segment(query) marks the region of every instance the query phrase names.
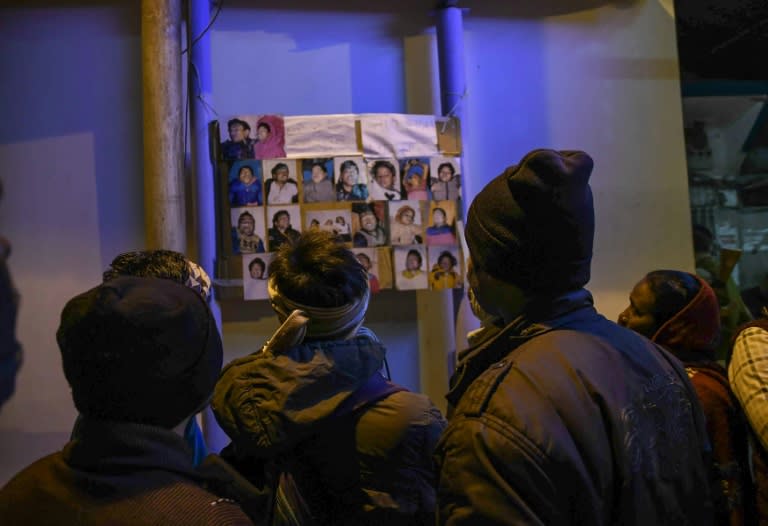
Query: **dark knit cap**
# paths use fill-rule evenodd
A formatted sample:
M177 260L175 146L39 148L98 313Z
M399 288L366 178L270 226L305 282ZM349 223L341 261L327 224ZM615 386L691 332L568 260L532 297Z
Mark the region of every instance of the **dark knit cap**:
M213 316L201 296L186 286L164 279L128 277L118 277L71 299L63 309L57 339L62 355L65 375L71 387L75 405L81 414L98 418L173 427L200 408L210 397L222 366L222 344Z
M540 149L528 153L518 165L510 167L484 187L472 203L468 213L465 234L473 265L493 276L516 285L526 292L540 294L556 294L581 288L589 281L594 229L594 214L591 190L587 183L594 165L590 155L580 151L559 151Z

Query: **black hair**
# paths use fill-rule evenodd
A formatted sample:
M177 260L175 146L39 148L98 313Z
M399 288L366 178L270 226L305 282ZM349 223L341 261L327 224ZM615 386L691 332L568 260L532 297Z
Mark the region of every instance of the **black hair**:
M414 249L410 249L407 254L406 257L406 261L409 256L414 255L418 258L419 264L419 268L422 266L423 260L421 253L418 250Z
M439 176L439 173L442 169L444 167L449 167L451 172L452 176L456 174L456 170L452 163L448 162L444 162L439 165L437 171Z
M340 165L338 182L336 186L337 190L343 190L343 172L347 169L354 168L359 175L360 172L357 163L351 160L346 160Z
M249 263L248 268L249 272L251 272L254 265L257 265L261 267L262 277L266 269L266 265L264 261L260 258L256 257Z
M395 166L390 162L385 160L380 160L375 162L371 170L372 174L375 176L379 168L385 168L389 170L394 178L396 174Z
M270 125L268 123L264 122L259 122L257 126L257 129L262 127L266 129L270 134L272 130Z
M233 125L240 125L245 129L249 131L251 130L250 125L245 121L238 118L234 118L230 120L229 120L227 124L228 131Z
M284 215L288 217L290 221L290 214L287 210L283 209L281 209L274 213L273 216L272 220L273 226L275 225L280 216Z
M162 249L145 250L122 253L114 258L109 267L102 275L103 283L121 276L146 277L152 277L171 280L183 285L187 282L189 275L188 259L182 254L174 251Z
M652 313L658 327L660 327L685 307L699 292L702 286L695 276L686 272L671 270L657 270L647 274L644 279L653 295L653 306Z
M256 175L254 170L250 165L244 164L238 168L238 175L245 169L249 170L254 177Z
M277 163L271 170L271 173L273 176L276 175L277 171L284 169L290 173L290 171L286 163L285 163L279 162L281 163Z
M310 230L301 234L294 242L282 244L269 267L269 273L281 293L296 302L315 307L328 308L346 305L362 297L368 288L367 273L354 254L339 243L333 233L317 230Z
M446 251L441 252L437 259L438 266L442 259L446 257L450 259L451 263L452 266L456 266L458 262L456 258L451 252L446 250Z
M436 207L432 209L432 214L434 218L434 212L440 211L443 215L447 223L448 216L445 209L441 207Z
M366 253L360 252L355 254L356 258L364 258L369 266L372 266L372 262L370 258Z
M316 166L320 167L327 175L328 171L328 170L324 162L320 161L313 161L311 164L310 169L315 167Z

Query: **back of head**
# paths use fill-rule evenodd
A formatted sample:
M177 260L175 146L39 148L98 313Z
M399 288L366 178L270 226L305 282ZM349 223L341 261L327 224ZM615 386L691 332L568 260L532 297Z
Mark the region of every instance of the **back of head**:
M658 329L650 339L675 351L712 353L719 340L720 332L720 308L714 291L704 280L690 273L672 270L658 270L647 274L643 281L647 283L653 299L653 313Z
M127 277L115 278L71 299L63 309L57 339L61 351L65 375L71 387L75 404L80 413L94 418L174 427L207 403L219 374L222 362L222 345L215 321L207 305L198 293L185 286L166 279Z
M467 217L466 238L473 266L500 280L516 285L528 295L553 295L581 288L589 281L594 231L594 215L591 189L588 182L594 163L586 152L575 151L534 150L525 156L518 165L512 166L485 186L472 202Z
M166 279L185 285L199 293L205 300L209 299L211 288L211 280L207 273L199 266L177 251L161 249L128 252L118 255L103 274L103 281L107 282L120 276L150 277Z
M293 309L308 310L311 320L307 335L311 337L326 338L338 337L351 331L359 326L365 314L369 295L367 273L354 254L337 241L333 233L317 230L310 230L301 234L296 241L282 245L269 267L270 283L270 297L273 307L282 319L286 318Z

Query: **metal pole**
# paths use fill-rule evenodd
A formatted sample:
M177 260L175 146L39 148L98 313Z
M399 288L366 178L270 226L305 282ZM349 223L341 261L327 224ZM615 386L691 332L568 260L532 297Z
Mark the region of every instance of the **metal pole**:
M216 215L214 181L214 176L208 144L208 121L215 119L210 109L212 89L211 47L210 32L208 26L211 19L211 0L188 0L187 41L187 92L189 100L190 124L190 155L192 174L194 185L194 202L197 249L197 262L211 276L215 276L216 246ZM205 441L211 451L219 452L230 440L218 425L209 407L202 413ZM210 304L218 327L221 333L221 311L214 297Z
M184 253L186 249L186 228L184 190L182 178L182 124L183 120L180 48L181 30L181 9L180 0L141 0L141 28L143 95L144 191L146 243L149 248L162 248L174 250Z
M461 127L462 159L462 196L465 209L477 192L471 173L466 172L467 161L466 144L467 117L466 106L467 84L465 66L465 53L463 23L464 10L460 8L458 0L443 0L438 6L436 14L436 29L442 115L458 117ZM455 341L457 349L466 346L466 333L479 327L479 323L472 313L465 295L457 292L454 296L454 303L457 307L455 314ZM449 365L449 373L453 372L454 360ZM460 216L464 217L464 209Z

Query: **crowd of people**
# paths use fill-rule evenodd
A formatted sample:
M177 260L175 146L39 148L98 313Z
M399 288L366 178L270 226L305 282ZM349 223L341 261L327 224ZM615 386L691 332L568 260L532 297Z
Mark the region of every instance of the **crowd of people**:
M387 373L385 344L364 323L373 284L370 256L347 249L332 233L318 228L290 235L290 219L277 211L268 242L276 248L265 287L281 327L255 351L222 367L223 344L209 306L211 281L202 269L179 253L148 251L119 255L104 275L101 284L72 298L64 307L57 336L64 371L79 415L65 447L22 470L0 492L0 524L338 525L741 525L768 524L768 319L758 317L744 325L730 327L720 284L684 270L651 270L630 289L629 304L615 323L598 314L586 285L590 278L595 215L589 182L594 162L584 151L534 150L487 184L474 198L466 217L470 306L483 325L470 338L447 388L448 412L443 416L430 398L397 385ZM209 404L231 443L219 454L208 454L194 416ZM457 258L447 250L439 254L427 278L448 288L455 286ZM425 274L420 251L410 249L406 271ZM374 246L378 218L373 214L365 246ZM267 264L255 259L248 272L263 277ZM409 173L413 193L421 191L416 164ZM337 191L355 191L351 177ZM383 189L390 166L380 165ZM445 183L438 190L450 195L453 189ZM431 214L446 216L438 206Z

